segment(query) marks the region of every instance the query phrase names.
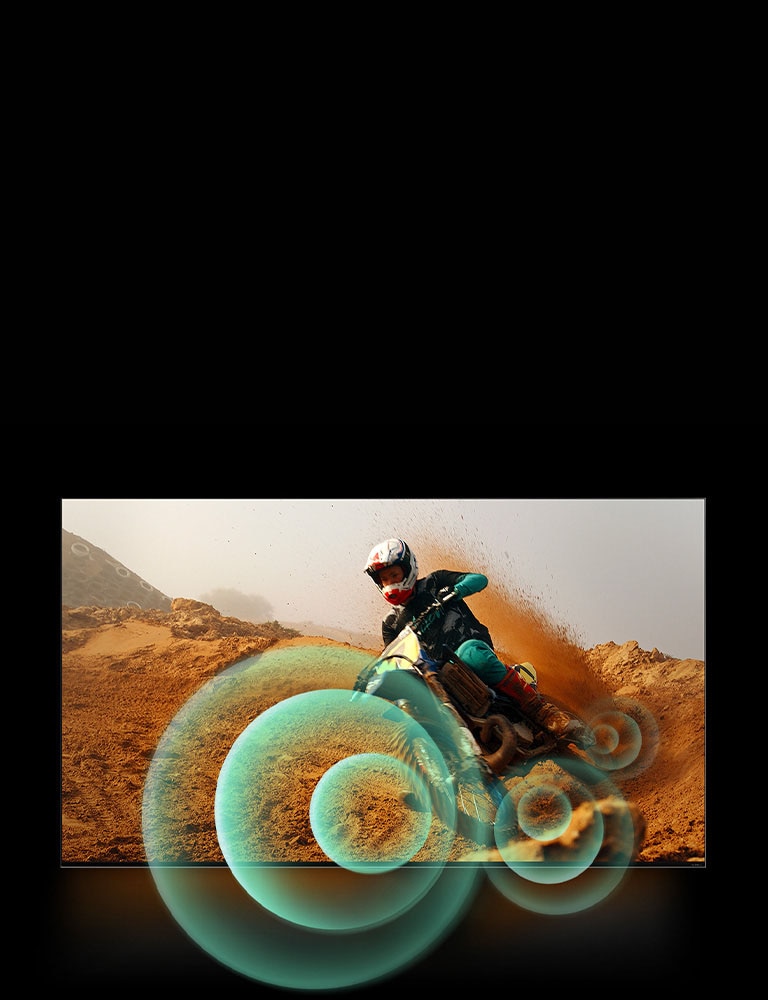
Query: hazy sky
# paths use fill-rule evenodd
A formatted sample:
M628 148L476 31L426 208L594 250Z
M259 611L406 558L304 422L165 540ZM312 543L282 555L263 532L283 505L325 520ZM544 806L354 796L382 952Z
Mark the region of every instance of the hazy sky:
M223 587L267 599L280 623L306 621L378 635L385 603L362 569L371 547L391 536L403 537L415 551L421 575L438 568L486 572L491 582L536 595L537 603L554 621L568 625L587 649L599 643L636 640L643 649L657 648L673 657L705 659L705 499L538 500L278 499L62 499L62 527L98 547L167 596L194 598ZM456 556L431 565L428 552L435 547Z

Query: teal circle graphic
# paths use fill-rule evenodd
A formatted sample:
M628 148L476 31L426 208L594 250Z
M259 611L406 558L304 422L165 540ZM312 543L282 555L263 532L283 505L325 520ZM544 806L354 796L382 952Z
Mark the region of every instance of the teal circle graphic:
M336 991L383 981L420 961L459 924L487 875L498 892L518 907L545 914L566 915L597 905L621 882L632 854L634 827L625 812L604 821L605 840L592 864L576 877L560 882L534 882L529 876L530 863L516 860L515 865L447 864L447 847L426 863L418 855L429 849L437 820L423 778L427 773L446 786L447 766L431 736L391 703L365 694L350 697L353 678L371 659L365 651L308 645L272 650L231 667L204 684L177 713L159 741L145 783L142 816L145 849L151 875L168 910L199 948L238 974L282 989L311 992ZM390 844L359 870L348 869L344 830L332 826L333 809L348 804L353 811L364 804L351 790L369 765L381 763L381 783L409 784L424 807L395 848ZM499 812L518 838L548 850L569 809L574 813L581 804L565 790L535 783L515 797L505 797ZM299 785L312 788L300 827L311 832L316 861L297 863L293 859L294 838L285 839L276 820L292 807L288 790ZM601 766L576 768L566 761L583 800L622 799ZM610 773L624 776L643 766L655 748L653 720L641 705L620 705L639 726L643 744L633 762ZM189 817L191 794L213 774L209 818ZM313 751L318 745L335 747L336 761L315 769ZM404 743L430 752L414 755L428 766L417 775L413 756L401 753ZM227 861L211 863L208 844L214 844ZM359 754L361 730L366 731L368 753ZM549 819L544 816L547 795L553 804ZM423 827L432 822L420 849ZM604 857L611 838L610 864Z
M524 779L517 793L508 792L499 809L494 830L498 849L507 866L530 881L549 884L566 882L582 874L596 858L603 841L603 822L592 795L585 785L566 771L561 778L548 772L538 776L532 773Z
M404 806L404 793L413 794L413 785L417 783L421 789L418 801L429 802L428 793L421 779L401 761L383 754L360 754L340 761L329 769L318 782L310 803L310 823L318 844L333 862L346 869L370 874L390 871L409 861L426 842L433 814L430 809L414 811ZM399 807L396 828L381 825L372 800L377 798L389 801Z
M274 833L272 819L290 807L280 793L293 782L320 782L330 768L317 772L312 767L312 748L332 742L339 761L353 755L349 746L359 746L359 732L364 729L372 753L402 762L403 739L431 746L431 737L390 702L367 695L350 696L353 679L371 659L364 651L308 645L270 650L233 666L205 683L178 711L159 741L145 781L142 811L144 843L150 872L169 911L195 943L222 964L254 980L287 989L311 991L337 990L387 979L423 958L453 929L466 912L485 875L481 868L445 864L451 837L434 850L429 862L412 861L375 876L342 868L332 862L293 863L293 843ZM210 818L190 823L189 804L213 761L219 761L218 780L211 793ZM209 837L213 831L227 844L227 864L210 860L211 842L225 854L222 843ZM441 757L433 746L428 760L440 777L449 777ZM396 773L411 779L418 797L425 797L411 766ZM326 858L317 844L317 857Z
M379 982L401 973L425 958L456 928L467 912L483 884L484 872L473 866L444 867L428 893L396 919L377 926L347 933L321 932L282 921L254 902L240 887L226 868L184 868L155 866L151 869L158 891L173 917L196 944L225 966L242 975L279 988L312 993L343 990ZM313 892L328 896L339 890L334 878L342 869L326 868L312 871L305 868L297 870L297 890L304 897ZM406 877L414 871L407 865L399 871ZM372 879L360 876L371 890Z
M606 899L617 887L625 877L626 869L621 867L598 868L593 866L585 869L577 879L554 883L534 882L508 867L489 868L487 873L490 882L503 896L514 904L535 913L554 916L562 916L578 913L594 907Z
M598 719L595 724L593 731L596 741L596 746L592 748L594 756L613 753L617 749L619 742L619 734L615 726L608 721Z
M347 728L365 732L378 752L386 755L388 736L376 732L396 732L401 743L430 738L418 723L385 700L364 694L352 697L352 691L331 689L306 692L284 700L257 717L235 741L221 769L215 795L215 819L220 848L234 876L257 902L286 921L326 930L347 930L376 924L399 915L433 885L446 858L419 868L406 879L395 870L380 871L375 894L360 869L351 877L352 865L346 878L338 877L345 889L332 894L302 893L301 888L312 880L294 878L291 870L273 865L280 859L273 844L274 835L268 823L262 822L265 801L271 801L292 777L290 767L296 767L295 781L305 779L306 766L300 763L315 741L337 737ZM404 792L416 790L415 776L404 764L401 770ZM275 749L279 744L291 748L290 753L282 752L276 760ZM356 803L350 802L348 822L352 825ZM314 781L315 790L323 775L319 773ZM444 842L444 854L450 846L450 841ZM397 839L390 835L390 849Z
M569 826L573 810L569 798L562 790L546 785L528 789L519 800L517 817L520 828L528 836L541 841L554 840L561 836Z
M623 713L603 713L597 718L593 731L596 737L596 742L590 749L590 755L597 765L606 770L619 770L636 760L642 745L642 738L639 726L634 719Z
M557 757L525 772L519 768L517 781L508 782L508 792L498 811L495 829L497 847L507 867L489 867L488 876L498 890L517 905L535 912L561 915L591 908L612 892L625 873L635 851L635 830L631 811L612 782L602 770L583 761ZM531 821L530 811L538 812L540 819L538 826ZM564 829L566 813L570 818Z
M621 772L622 779L634 777L647 767L655 758L659 743L659 729L653 714L637 700L619 696L614 696L601 702L592 708L587 719L597 741L587 752L595 765L606 771Z

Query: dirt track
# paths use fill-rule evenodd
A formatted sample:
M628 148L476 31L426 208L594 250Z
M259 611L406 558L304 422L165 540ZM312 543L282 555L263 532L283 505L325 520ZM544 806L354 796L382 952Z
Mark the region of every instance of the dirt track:
M376 654L321 637L296 637L276 624L254 625L223 617L207 605L177 599L170 613L122 608L64 609L62 625L62 863L145 863L146 857L142 828L142 797L150 762L171 720L205 685L231 665L266 650L295 650L302 669L271 668L266 656L261 677L238 690L236 683L194 736L198 744L186 753L178 800L179 820L173 827L178 856L197 861L222 861L212 804L219 772L235 740L255 717L298 692L351 686L360 661ZM636 805L645 821L645 837L637 861L680 864L702 862L705 856L704 780L704 664L696 660L669 660L657 651L645 652L632 643L581 650L562 636L546 632L541 622L518 610L515 639L526 658L536 661L543 690L580 710L609 694L639 701L651 712L659 728L658 749L650 763L620 783L622 796ZM313 741L313 759L284 770L268 822L272 842L292 861L325 859L307 829L308 802L319 775L341 756L370 749L369 734L345 732L343 742ZM401 803L379 801L381 825L392 826L403 821ZM460 858L477 847L458 838L452 848ZM301 647L327 651L301 660ZM439 843L440 829L434 828L427 844ZM484 619L491 621L495 609L489 604ZM505 622L511 619L509 603L503 608Z

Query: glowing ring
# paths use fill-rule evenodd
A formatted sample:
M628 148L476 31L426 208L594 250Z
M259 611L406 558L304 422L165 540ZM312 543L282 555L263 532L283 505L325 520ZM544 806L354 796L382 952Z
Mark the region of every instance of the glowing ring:
M555 805L555 813L563 811L559 796L566 792L571 798L572 816L577 822L570 838L567 831L560 835L560 844L553 850L549 838L562 824L558 819L545 828L545 838L537 843L525 833L519 821L519 807L529 792L518 783L507 796L498 811L495 832L506 867L491 867L487 873L495 887L512 902L534 912L555 915L574 913L592 907L609 895L620 882L633 858L635 847L635 830L630 809L615 810L609 825L597 805L597 800L623 802L617 788L600 769L569 757L547 762L560 768L561 776L557 782L549 774L534 777L529 786L549 793ZM593 812L590 826L589 809Z
M342 759L325 772L315 787L310 803L310 824L316 840L327 856L340 867L367 874L377 874L398 868L412 859L427 841L433 813L428 806L416 811L405 805L402 790L413 795L420 802L429 803L428 791L422 779L403 762L388 755L366 753ZM382 825L375 810L376 801L384 801L389 807L398 806L399 818Z
M589 714L587 720L597 739L596 744L588 749L587 753L597 767L614 773L625 779L634 777L651 764L658 750L660 736L658 724L650 710L637 700L620 696L614 696L595 704Z
M403 912L428 891L439 876L445 857L437 858L438 864L421 866L405 877L399 873L402 863L413 857L414 840L395 829L388 838L388 857L364 874L366 864L346 864L347 872L337 878L345 890L330 894L306 896L296 891L296 878L282 865L274 866L286 856L282 842L277 843L265 804L277 802L302 780L301 764L318 740L326 741L345 729L369 732L371 745L383 755L388 747L385 739L375 737L377 725L410 732L409 739L430 738L416 721L386 701L366 694L354 700L349 690L325 689L299 694L278 703L257 717L235 741L220 771L215 797L215 823L221 850L235 878L259 904L283 919L304 926L330 931L355 930L390 919ZM368 757L342 756L335 766L355 776ZM404 763L388 757L394 768L401 768L403 791L413 790L414 777ZM347 822L351 829L357 823L355 798L347 795ZM333 766L315 778L315 792L333 773ZM336 836L337 849L344 852L348 838L343 833ZM376 887L373 893L368 875L376 873ZM451 840L441 846L445 855L451 847Z
M177 922L197 945L223 965L248 978L285 989L311 992L337 990L380 982L398 974L433 951L463 919L484 881L483 870L470 865L443 868L431 891L395 920L355 932L339 933L319 932L282 921L247 897L228 869L154 866L150 869L161 897ZM295 891L304 895L330 895L345 889L338 881L338 874L352 875L342 869L325 868L317 870L303 868L293 871ZM400 877L406 878L414 870L405 866Z
M509 791L497 813L494 831L499 852L509 868L530 881L545 884L558 884L578 877L593 863L602 846L604 831L602 817L588 788L564 769L560 776L550 773L538 774L534 771L520 782L514 793Z
M504 897L516 905L535 913L557 916L573 914L589 909L606 899L625 877L626 868L597 868L590 865L577 879L554 883L533 882L508 868L489 868L488 875L490 882Z

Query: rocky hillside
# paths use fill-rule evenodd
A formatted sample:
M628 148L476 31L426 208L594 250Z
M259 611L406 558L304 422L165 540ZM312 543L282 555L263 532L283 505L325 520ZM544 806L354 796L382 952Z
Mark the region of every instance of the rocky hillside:
M111 557L108 553L77 535L62 529L62 604L71 607L90 606L127 607L143 610L155 608L165 611L171 611L171 599L159 591L135 572Z

